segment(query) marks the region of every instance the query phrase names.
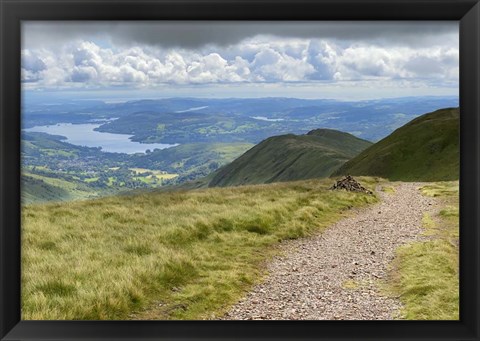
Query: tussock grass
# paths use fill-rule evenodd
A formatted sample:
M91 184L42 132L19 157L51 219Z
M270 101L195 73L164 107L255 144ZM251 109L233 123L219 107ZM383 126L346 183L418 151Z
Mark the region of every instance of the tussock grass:
M376 202L376 196L327 190L333 180L311 180L277 184L196 190L187 192L147 193L130 196L107 197L93 200L25 206L22 211L22 318L26 320L94 320L139 318L144 319L198 319L215 318L239 298L242 293L262 277L261 263L274 253L274 245L283 239L296 238L318 231L340 218L349 208ZM376 179L361 178L362 183L373 185Z
M381 190L386 193L395 193L396 191L394 186L387 186L385 185L381 187Z
M445 181L443 182L435 182L424 186L420 189L422 193L427 196L434 197L458 197L459 189L459 185L458 181Z
M459 252L458 247L459 229L458 182L444 182L426 185L420 189L426 195L440 197L445 206L435 218L425 213L423 220L423 224L426 229L426 233L431 239L427 241L408 244L397 249L397 253L393 265L393 273L388 284L388 291L400 297L405 306L402 314L404 318L411 320L459 320L459 275L458 270Z
M437 234L438 232L437 226L434 220L431 216L430 214L425 212L423 215L422 220L422 226L425 230L422 234L426 236L431 236Z
M360 285L357 281L353 280L347 280L342 283L342 288L347 289L353 290L358 288Z

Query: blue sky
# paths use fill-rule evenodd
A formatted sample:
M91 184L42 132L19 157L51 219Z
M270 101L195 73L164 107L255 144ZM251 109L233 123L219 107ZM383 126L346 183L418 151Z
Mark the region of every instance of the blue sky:
M175 22L24 22L22 28L22 83L25 91L71 94L88 98L115 97L137 98L148 97L256 97L275 96L309 98L331 98L347 100L426 95L441 96L458 96L459 69L458 22Z

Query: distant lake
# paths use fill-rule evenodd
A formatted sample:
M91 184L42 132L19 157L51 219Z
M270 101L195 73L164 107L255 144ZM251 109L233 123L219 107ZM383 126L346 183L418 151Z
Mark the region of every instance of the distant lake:
M276 122L283 121L285 120L280 118L276 119L270 118L262 116L253 116L255 117L250 117L257 120L272 122Z
M176 111L176 113L183 113L188 112L201 110L209 107L207 106L202 106L200 107L195 107L184 110Z
M147 149L153 150L156 149L163 149L176 146L179 144L165 144L157 143L147 144L136 142L129 139L134 135L120 134L115 134L93 130L102 124L92 123L83 124L57 123L59 124L44 126L37 126L25 129L26 132L41 132L53 135L60 135L67 138L63 141L76 145L90 147L101 147L103 151L108 152L132 154L137 153L145 153Z

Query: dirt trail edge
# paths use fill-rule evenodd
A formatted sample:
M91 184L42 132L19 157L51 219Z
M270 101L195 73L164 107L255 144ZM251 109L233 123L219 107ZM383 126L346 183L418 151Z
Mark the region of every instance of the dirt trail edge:
M374 206L360 211L354 216L343 219L330 227L322 233L313 237L286 242L281 244L282 255L273 259L267 266L268 275L263 283L256 286L242 300L232 307L222 319L302 319L325 320L387 320L397 318L402 304L397 299L385 297L379 293L378 280L386 277L389 263L393 260L396 247L411 241L423 239L421 223L424 212L433 212L435 203L434 199L422 196L419 190L421 183L399 183L394 193L379 192L382 201Z

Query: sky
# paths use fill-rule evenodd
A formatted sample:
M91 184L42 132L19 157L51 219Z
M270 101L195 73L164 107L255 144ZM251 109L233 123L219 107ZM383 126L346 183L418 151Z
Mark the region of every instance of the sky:
M193 21L93 22L55 22L27 21L22 23L22 85L25 92L52 93L67 96L89 98L240 97L274 97L327 98L350 100L411 96L458 96L459 80L459 33L458 22L380 22L307 22L251 22Z

